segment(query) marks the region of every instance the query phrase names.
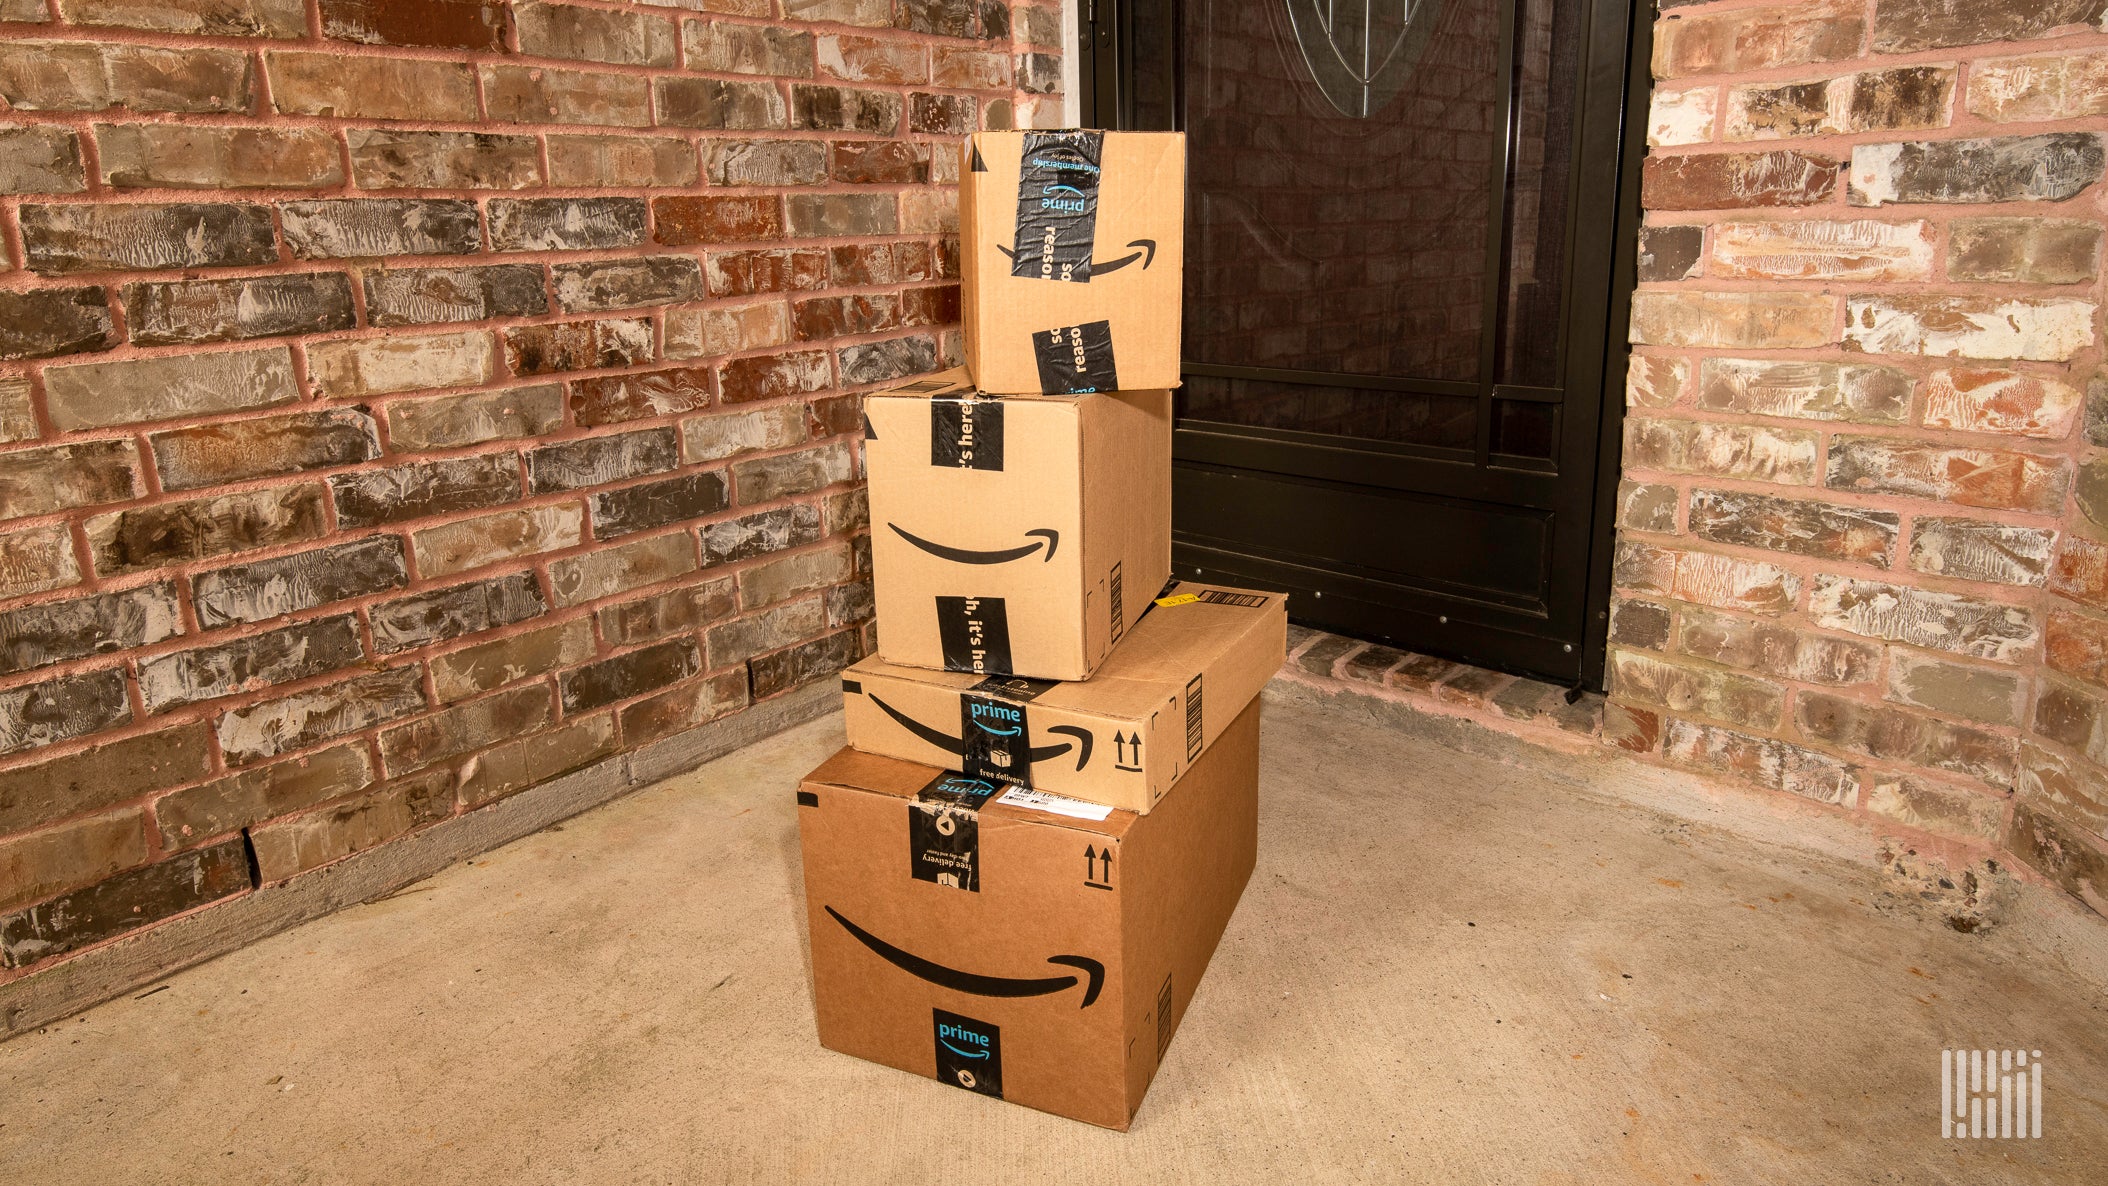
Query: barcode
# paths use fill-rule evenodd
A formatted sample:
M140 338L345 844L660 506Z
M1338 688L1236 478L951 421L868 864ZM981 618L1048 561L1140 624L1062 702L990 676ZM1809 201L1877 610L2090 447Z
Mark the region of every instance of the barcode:
M1111 620L1110 640L1116 644L1122 636L1124 625L1124 614L1122 600L1122 563L1116 562L1111 571L1109 580L1110 590L1109 600Z
M1226 591L1209 589L1198 594L1199 602L1213 604L1224 604L1247 608L1256 608L1265 605L1268 599L1264 595L1232 593Z
M1196 675L1188 684L1185 692L1186 736L1189 762L1198 760L1203 746L1202 675Z

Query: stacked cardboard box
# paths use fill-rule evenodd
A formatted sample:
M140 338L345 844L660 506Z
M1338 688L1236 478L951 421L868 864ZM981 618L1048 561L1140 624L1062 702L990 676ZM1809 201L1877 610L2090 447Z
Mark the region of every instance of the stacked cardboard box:
M879 652L844 673L848 746L806 777L798 793L818 1023L824 1045L972 1090L1117 1129L1128 1127L1256 861L1259 692L1284 657L1286 604L1279 595L1170 581L1170 387L1177 383L1183 222L1183 140L1176 135L1070 131L977 134L964 146L961 225L968 366L869 397L865 417Z

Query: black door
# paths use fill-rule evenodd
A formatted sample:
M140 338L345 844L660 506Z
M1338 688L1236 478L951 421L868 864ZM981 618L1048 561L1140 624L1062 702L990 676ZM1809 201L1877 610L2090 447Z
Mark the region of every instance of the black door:
M1179 573L1289 591L1292 616L1316 626L1568 683L1600 684L1624 329L1635 207L1623 116L1635 94L1631 0L1085 0L1085 121L1096 126L1185 130L1190 162L1183 378L1174 450L1174 564Z

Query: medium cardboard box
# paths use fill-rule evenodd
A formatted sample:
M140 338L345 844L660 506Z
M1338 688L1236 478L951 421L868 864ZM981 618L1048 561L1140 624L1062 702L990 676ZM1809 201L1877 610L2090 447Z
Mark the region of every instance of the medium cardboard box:
M879 654L891 664L1068 681L1089 676L1169 578L1171 396L1168 391L1129 391L1073 397L982 397L960 369L870 396L865 403L867 469Z
M1259 704L1255 699L1150 815L1070 804L1067 815L1009 801L1033 795L913 763L843 748L804 780L798 798L818 1033L824 1046L966 1089L1103 1126L1124 1130L1138 1108L1256 862Z
M842 674L847 742L858 750L951 768L992 783L1029 788L1142 813L1148 812L1264 687L1285 658L1285 596L1181 582L1153 604L1090 680L1056 683L1011 676L987 677L898 666L870 656Z
M964 147L960 204L963 265L962 296L966 356L977 383L987 392L1056 394L1175 387L1179 382L1185 192L1185 145L1182 133L1071 131L977 132Z

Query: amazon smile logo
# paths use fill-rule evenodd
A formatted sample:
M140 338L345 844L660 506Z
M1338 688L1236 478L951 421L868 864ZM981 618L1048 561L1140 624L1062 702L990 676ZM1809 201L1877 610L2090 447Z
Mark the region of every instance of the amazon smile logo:
M980 1060L990 1058L992 1054L990 1034L955 1022L939 1022L937 1030L938 1040L953 1053L961 1057Z
M968 716L970 721L983 732L1004 737L1015 737L1023 734L1024 710L999 702L976 699L968 704Z
M1152 239L1138 239L1127 243L1128 247L1138 249L1125 256L1101 262L1093 261L1089 268L1090 275L1096 277L1121 269L1139 260L1143 270L1147 270L1153 262L1158 242ZM1015 249L998 244L995 248L1014 261L1016 257Z
M1055 995L1083 983L1084 991L1079 1008L1087 1008L1096 1002L1102 988L1104 969L1102 962L1088 957L1064 954L1046 957L1049 964L1075 969L1081 976L1073 974L1038 977L1006 977L982 974L954 968L923 958L889 943L853 923L829 905L824 910L853 938L894 966L929 983L952 990L985 997L1018 998Z
M926 553L951 562L979 565L1000 564L1030 556L1044 546L1043 562L1050 562L1058 546L1059 532L1054 529L1035 529L1025 532L1026 537L1039 537L1031 542L1015 548L987 550L976 550L957 548L921 538L889 522L888 528L901 538Z

